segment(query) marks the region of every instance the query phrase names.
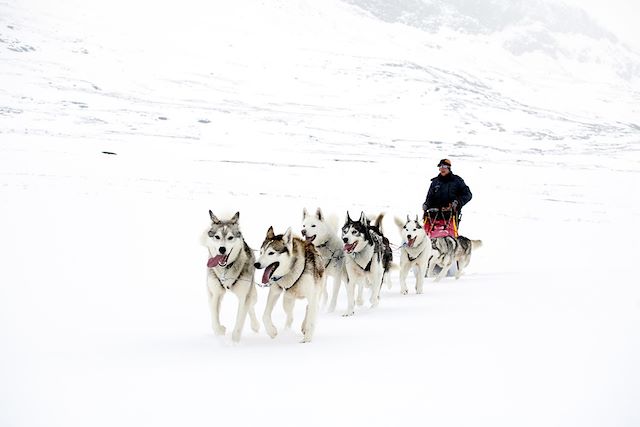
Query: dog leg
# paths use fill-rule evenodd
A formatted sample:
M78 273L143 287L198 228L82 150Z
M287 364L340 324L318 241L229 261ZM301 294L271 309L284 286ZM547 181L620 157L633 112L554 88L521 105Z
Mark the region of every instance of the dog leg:
M362 306L364 303L363 294L364 284L364 280L360 280L362 281L359 281L358 286L357 296L356 303L358 306Z
M415 270L414 268L415 273L416 283L416 292L417 294L421 294L423 293L423 289L424 277L422 265L416 265Z
M347 275L342 272L338 272L332 276L333 284L333 289L331 301L328 308L327 312L333 312L335 309L337 303L337 299L340 287L341 281L343 280L343 276Z
M318 303L316 295L312 295L308 300L308 304L306 310L306 314L303 323L302 331L304 335L302 343L307 343L311 342L315 328L315 324L318 310Z
M221 303L224 293L209 293L210 297L209 299L212 321L212 329L216 335L225 335L227 329L222 325L220 324L219 315Z
M252 284L249 294L248 301L248 314L250 318L251 326L252 330L257 333L259 330L259 323L256 314L255 310L255 306L257 301L257 293L255 288Z
M343 316L352 316L354 313L354 304L355 282L351 279L349 279L346 284L347 295L348 305L347 309Z
M232 335L232 342L239 342L246 318L249 305L248 291L246 294L240 293L238 295L238 306L236 318L236 321Z
M321 293L321 299L320 303L323 307L327 304L328 298L328 293L327 286L328 276L325 270L325 273L322 280Z
M371 284L370 308L374 308L378 306L379 302L379 298L381 287L382 289L382 284L384 280L384 274L376 275Z
M447 275L448 272L452 265L452 262L444 262L442 266L442 270L440 272L436 277L434 280L434 282L438 282Z
M407 289L406 279L408 275L409 271L409 266L405 265L402 265L400 273L400 277L401 293L403 295L407 295L408 293L408 287Z
M283 299L283 306L286 316L285 328L290 330L293 320L293 313L295 302L295 297L285 292Z
M269 292L265 309L263 316L263 323L265 327L266 332L271 338L275 338L277 334L277 329L273 324L271 315L276 302L280 296L282 292L282 288L276 285L272 285L269 289Z

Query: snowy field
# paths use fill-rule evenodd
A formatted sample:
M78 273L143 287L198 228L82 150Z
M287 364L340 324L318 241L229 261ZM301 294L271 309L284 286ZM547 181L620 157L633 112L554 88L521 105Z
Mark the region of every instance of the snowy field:
M619 44L552 32L549 37L601 56L577 60L570 55L512 54L501 47L519 27L495 34L468 34L447 30L431 33L400 23L385 22L355 6L337 1L241 1L211 6L191 0L174 4L0 1L0 426L346 425L521 426L640 426L640 292L636 268L640 222L640 78L620 74L620 55L609 63L606 53L622 49ZM461 280L426 281L424 295L400 295L397 273L376 310L358 306L354 317L342 318L347 298L342 288L336 313L321 313L312 344L300 344L304 303L297 302L293 330L283 330L284 312L278 303L273 316L280 333L275 339L246 329L239 345L211 332L205 285L207 253L198 240L209 223L208 209L223 217L241 211L240 224L249 246L258 249L269 226L281 233L288 227L300 231L303 207L336 215L386 212L385 231L393 244L401 243L392 217L418 214L439 158L451 158L454 172L463 177L475 196L465 209L460 234L484 241ZM222 304L223 325L232 328L237 300L228 294ZM264 309L267 291L259 287L258 318Z

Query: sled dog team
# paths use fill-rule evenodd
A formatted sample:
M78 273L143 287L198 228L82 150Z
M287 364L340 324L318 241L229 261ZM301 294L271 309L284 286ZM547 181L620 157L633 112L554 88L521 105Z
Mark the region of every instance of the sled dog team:
M211 226L202 239L210 255L207 264L207 286L213 329L216 334L223 335L227 332L219 318L221 301L227 291L234 293L239 300L232 340L238 343L248 314L254 332L260 329L255 310L257 292L254 280L255 270L263 270L259 285L269 288L266 305L262 320L267 333L273 339L278 332L272 320L273 308L282 294L286 318L285 327L292 327L295 299L307 299L306 315L302 323L303 343L312 341L320 303L328 301L327 282L330 277L333 287L327 311L335 310L340 285L344 283L347 294L347 309L343 316L352 316L355 312L355 305L363 305L363 288L370 288L369 302L372 308L379 304L381 286L386 283L391 288L389 270L398 266L392 264L392 250L389 240L383 234L382 225L383 213L372 221L362 212L359 219L353 221L348 212L339 238L319 207L314 215L303 210L302 238L294 236L290 228L283 234L276 234L272 226L268 229L257 259L243 238L239 225L239 211L231 219L221 220L210 210ZM408 291L406 279L411 270L416 276L416 293L423 293L424 276L433 277L436 266L441 269L434 280L441 280L455 262L457 265L456 280L469 263L472 250L482 245L482 241L451 237L429 238L417 216L412 220L408 215L405 221L395 217L402 239L399 264L401 293L406 295Z

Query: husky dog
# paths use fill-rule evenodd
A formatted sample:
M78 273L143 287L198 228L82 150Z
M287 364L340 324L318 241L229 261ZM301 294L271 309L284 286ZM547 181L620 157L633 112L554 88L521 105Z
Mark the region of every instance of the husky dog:
M420 222L417 214L414 221L407 215L406 223L399 218L394 218L396 224L399 228L403 243L401 248L400 271L401 294L406 295L408 291L406 279L410 271L413 270L416 278L416 294L423 294L423 285L425 273L427 272L428 262L431 255L431 242Z
M251 250L245 242L238 226L239 211L229 220L223 221L217 218L210 209L209 213L212 223L207 233L203 238L210 255L207 265L208 269L207 286L212 319L212 326L215 333L219 335L225 335L226 328L220 324L219 314L222 298L228 290L238 297L238 306L235 325L232 336L233 342L239 342L247 313L251 319L251 328L256 332L260 329L255 312L255 306L257 299L257 294L253 280L255 259Z
M455 255L455 259L457 263L457 271L455 277L457 280L462 275L463 271L469 264L472 251L477 249L482 246L482 240L471 240L463 236L459 236L457 239L458 246Z
M301 234L307 241L312 243L322 258L325 271L325 281L323 286L322 295L323 304L327 299L327 282L329 277L332 277L333 287L333 291L331 300L328 308L328 312L333 312L336 306L340 285L342 281L346 281L347 277L345 266L344 253L341 241L337 235L337 223L333 228L327 221L320 208L317 208L315 215L310 215L305 208L303 211L303 221Z
M384 280L388 280L388 273L392 259L392 253L388 239L384 237L380 229L383 214L378 216L373 226L362 211L359 221L353 221L347 212L345 223L342 228L342 236L344 244L345 260L348 279L347 285L348 307L343 316L350 316L354 314L354 295L355 285L358 284L358 305L362 305L362 291L365 284L371 288L370 304L372 308L378 306L380 289Z
M271 338L275 338L277 330L273 324L271 316L274 306L280 295L284 292L283 306L286 314L286 328L290 327L293 321L293 311L296 298L306 298L308 303L305 318L302 324L303 342L311 342L314 332L318 308L318 301L324 280L324 267L320 256L312 244L293 236L290 228L282 235L275 235L272 226L267 231L266 237L261 247L259 260L254 264L257 269L264 269L261 283L270 285L263 321L266 331Z
M436 276L435 281L438 281L445 277L455 261L457 268L455 278L459 279L462 274L463 270L469 263L472 250L482 246L482 240L471 240L463 236L456 238L448 236L431 239L432 245L432 255L429 261L428 277L432 276L436 266L443 268Z
M454 237L446 236L446 237L431 238L431 255L428 261L428 266L427 277L432 277L436 266L440 267L441 271L437 275L434 281L438 282L445 276L455 261L455 256L458 245L457 241Z

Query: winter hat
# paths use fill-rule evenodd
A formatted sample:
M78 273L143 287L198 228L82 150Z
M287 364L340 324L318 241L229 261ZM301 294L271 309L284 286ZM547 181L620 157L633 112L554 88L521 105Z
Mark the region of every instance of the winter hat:
M451 165L451 161L448 159L441 159L438 164L437 166L439 167L443 165L445 165L449 167L450 169Z

